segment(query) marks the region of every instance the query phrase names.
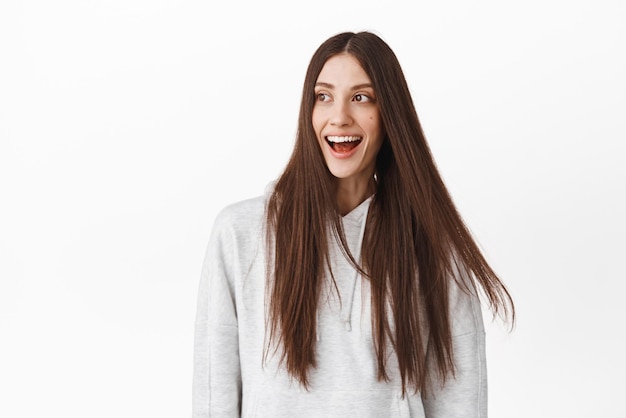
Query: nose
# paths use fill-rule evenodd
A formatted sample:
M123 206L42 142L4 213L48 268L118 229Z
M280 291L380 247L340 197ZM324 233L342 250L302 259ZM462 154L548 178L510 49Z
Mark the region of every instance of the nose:
M349 105L341 102L336 102L332 110L332 114L330 120L330 124L334 126L349 126L352 122L352 118L350 114Z

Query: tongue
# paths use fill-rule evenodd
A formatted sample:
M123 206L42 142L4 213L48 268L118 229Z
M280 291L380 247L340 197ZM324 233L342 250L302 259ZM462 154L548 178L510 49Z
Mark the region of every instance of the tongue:
M336 152L342 153L346 153L350 151L356 147L359 143L359 141L354 141L352 142L334 143L333 148Z

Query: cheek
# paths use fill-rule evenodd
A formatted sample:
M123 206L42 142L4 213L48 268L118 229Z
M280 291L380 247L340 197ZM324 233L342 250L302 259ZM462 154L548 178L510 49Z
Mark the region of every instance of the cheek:
M382 126L382 124L379 115L373 114L375 115L370 115L368 118L368 128L370 131L379 132L379 133L383 131Z
M314 131L317 136L319 136L321 128L322 128L322 124L321 124L319 112L318 112L314 110L312 113L312 126Z

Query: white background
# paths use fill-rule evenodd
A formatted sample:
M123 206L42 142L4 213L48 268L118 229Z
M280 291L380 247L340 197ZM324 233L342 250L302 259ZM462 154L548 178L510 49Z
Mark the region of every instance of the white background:
M291 152L304 73L312 53L325 38L345 30L373 30L393 47L402 65L436 160L460 211L517 302L518 324L511 334L500 321L487 322L490 417L626 417L624 259L626 169L626 7L623 1L469 1L387 2L322 0L313 2L222 2L175 0L5 1L0 6L0 417L190 417L193 331L196 292L203 255L214 216L226 203L258 195L280 173Z

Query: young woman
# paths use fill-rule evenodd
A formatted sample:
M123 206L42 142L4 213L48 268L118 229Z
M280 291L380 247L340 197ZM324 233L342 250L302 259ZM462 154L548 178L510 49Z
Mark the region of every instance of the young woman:
M230 205L221 211L214 223L201 277L196 327L193 405L193 417L487 417L487 382L484 332L479 297L482 293L493 310L514 317L514 308L509 293L485 260L454 205L437 170L422 130L399 62L389 46L374 33L341 33L325 41L313 55L305 78L295 148L283 173L263 196Z

